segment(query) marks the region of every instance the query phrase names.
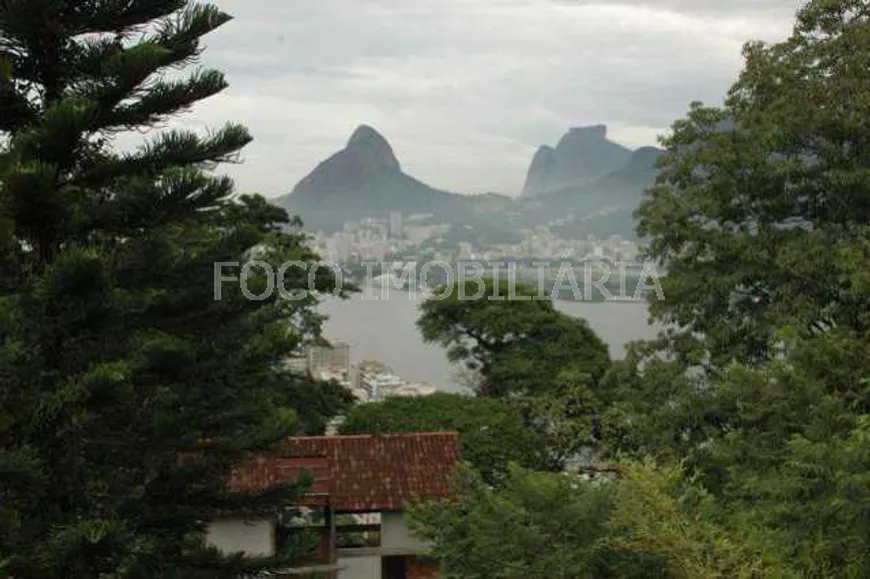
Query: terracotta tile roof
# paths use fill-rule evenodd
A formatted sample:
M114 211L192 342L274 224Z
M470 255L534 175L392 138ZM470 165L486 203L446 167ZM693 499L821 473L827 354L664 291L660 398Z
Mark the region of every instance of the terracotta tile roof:
M274 485L295 481L303 469L314 474L315 483L302 503L311 506L323 503L323 494L328 494L329 504L337 511L354 512L403 510L411 498L432 499L448 495L452 478L460 460L458 434L450 432L386 435L295 437L286 439L277 457L256 459L236 470L230 480L230 489L238 491L263 491Z
M307 471L314 480L307 494L312 498L329 494L329 464L326 456L321 457L277 458L260 458L254 459L232 473L228 484L231 490L238 492L260 492L269 488L297 482L302 471Z

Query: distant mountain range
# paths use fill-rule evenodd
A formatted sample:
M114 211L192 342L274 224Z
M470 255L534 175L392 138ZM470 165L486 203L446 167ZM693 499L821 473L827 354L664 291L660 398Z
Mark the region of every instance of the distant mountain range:
M633 151L607 139L607 128L602 125L571 129L554 148L544 146L537 150L529 170L522 197L516 199L492 193L481 195L462 195L436 189L406 174L388 141L372 127L363 124L353 132L345 147L321 163L278 203L292 213L301 216L308 230L338 231L344 222L366 218L385 218L391 212L432 214L434 220L451 224L463 241L499 243L513 243L519 240L521 229L565 219L566 215L573 214L574 220L559 225L562 234L572 237L618 234L633 236L632 213L645 189L651 186L655 178L655 161L662 152L650 146Z

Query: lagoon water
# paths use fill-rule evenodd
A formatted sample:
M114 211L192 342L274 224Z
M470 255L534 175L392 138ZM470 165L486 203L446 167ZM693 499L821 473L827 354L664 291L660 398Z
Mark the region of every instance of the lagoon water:
M330 299L321 304L322 312L329 316L324 328L325 338L335 342L350 343L352 363L367 360L378 360L389 366L398 374L410 380L432 383L444 391L455 391L461 388L457 382L459 368L448 362L444 349L424 343L415 325L419 315L418 306L424 301L421 296L394 290L385 297L370 293L358 294L348 300ZM654 338L657 333L656 327L649 325L647 304L640 302L602 302L556 301L556 307L564 313L586 319L590 325L610 347L611 355L618 358L623 356L625 345L631 341Z

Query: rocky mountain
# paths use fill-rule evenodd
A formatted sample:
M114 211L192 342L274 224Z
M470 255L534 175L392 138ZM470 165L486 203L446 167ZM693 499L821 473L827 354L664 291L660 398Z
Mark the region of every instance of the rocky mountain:
M543 196L521 199L524 215L533 222L547 222L573 215L573 222L560 227L560 233L571 236L594 234L598 236L605 236L614 234L631 235L634 229L633 213L641 201L643 192L654 184L657 172L656 163L663 151L653 147L643 147L631 153L627 162L620 168L591 182L551 192Z
M505 226L503 235L499 235L497 219L494 227L489 217L493 211L499 211L512 204L511 198L493 194L472 196L455 194L433 188L406 174L389 143L378 131L367 125L362 125L354 131L344 148L319 164L313 171L298 183L291 193L279 199L278 203L292 214L299 215L308 230L321 230L328 233L339 230L344 222L368 218L386 218L391 212L432 214L435 221L450 223L457 227L469 230L486 228L496 238L513 241L518 234Z
M468 199L462 196L435 189L404 173L399 162L387 140L373 128L363 124L354 131L344 148L321 163L295 187L290 194L280 199L279 203L290 212L301 216L307 227L331 231L339 229L344 221L366 218L383 218L393 211L408 213L433 213L442 218L467 211Z
M656 175L655 162L662 151L647 147L632 151L607 140L607 128L601 125L570 130L554 149L538 153L529 176L526 195L518 199L494 193L459 195L434 188L405 173L391 145L378 131L365 124L355 130L343 148L322 162L277 203L301 217L307 229L330 233L341 229L344 222L368 218L386 218L395 211L405 214L430 214L432 223L451 223L451 239L480 243L515 243L522 239L521 230L561 220L559 232L569 237L618 234L629 236L633 233L633 213L644 191L653 184Z
M528 172L523 191L523 197L533 197L591 183L625 166L633 156L631 150L607 139L607 128L604 124L593 126L572 128L560 140L555 148L546 145L539 148L535 154Z

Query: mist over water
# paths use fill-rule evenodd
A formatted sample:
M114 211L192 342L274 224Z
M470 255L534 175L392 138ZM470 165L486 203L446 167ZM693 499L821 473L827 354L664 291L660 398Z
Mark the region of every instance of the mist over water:
M321 305L321 311L330 317L323 328L327 340L351 343L351 361L377 360L385 363L400 375L410 380L433 383L442 391L455 391L459 389L455 379L458 367L448 362L444 349L424 343L415 325L423 298L393 291L387 300L367 298L357 295L348 300L330 299ZM647 323L648 311L646 303L607 302L595 303L568 301L556 301L556 308L567 314L584 318L609 346L613 358L623 357L626 343L637 340L654 338L659 330Z

